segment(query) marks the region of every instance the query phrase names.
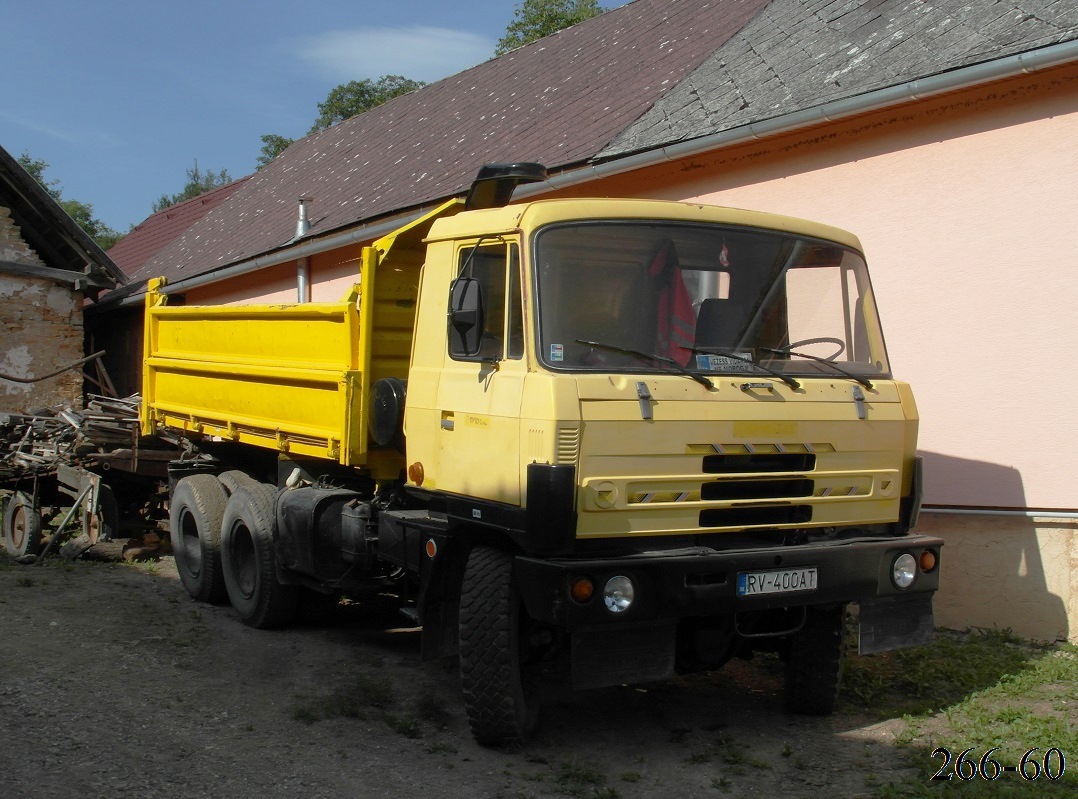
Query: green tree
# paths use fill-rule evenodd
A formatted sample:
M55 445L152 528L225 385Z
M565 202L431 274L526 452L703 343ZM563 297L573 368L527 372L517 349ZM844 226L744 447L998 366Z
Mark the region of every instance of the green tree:
M605 9L601 8L595 0L525 0L515 7L513 20L508 25L504 36L498 43L495 55L500 55L576 24L604 13Z
M339 85L330 91L325 101L318 104L319 114L308 133L314 133L324 130L339 122L350 118L386 102L396 97L420 89L427 84L397 75L384 75L376 81L366 79Z
M256 169L261 169L268 164L294 142L293 139L275 134L266 134L261 137L263 145L257 161Z
M186 170L187 182L180 194L163 195L152 204L152 209L155 213L233 181L226 168L215 173L212 169L204 173L200 169L196 158L193 167Z
M62 187L59 180L49 180L45 178L45 172L49 167L48 163L42 160L32 158L25 150L17 159L22 168L35 179L61 207L103 250L107 250L117 242L123 235L95 217L92 204L70 199L64 199L62 195Z

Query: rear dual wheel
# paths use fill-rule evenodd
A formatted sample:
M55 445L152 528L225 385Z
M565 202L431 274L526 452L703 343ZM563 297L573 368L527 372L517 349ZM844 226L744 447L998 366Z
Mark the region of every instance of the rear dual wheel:
M221 526L221 547L224 581L229 599L245 625L265 629L284 626L294 620L297 614L301 589L297 586L283 584L278 580L273 536L276 515L275 508L276 490L268 485L242 481L228 499Z
M174 556L181 581L190 595L196 600L221 605L228 600L221 561L221 526L228 497L224 487L218 478L210 474L194 474L180 480L173 494L170 507L170 531Z

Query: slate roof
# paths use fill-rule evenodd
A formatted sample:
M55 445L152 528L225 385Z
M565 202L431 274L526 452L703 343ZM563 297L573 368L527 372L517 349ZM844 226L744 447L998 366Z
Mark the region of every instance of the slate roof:
M585 162L763 8L768 0L638 0L409 94L295 143L145 265L175 281L272 251L288 243L295 233L298 197L309 196L312 237L465 192L483 162L536 160L556 170Z
M697 70L664 96L597 156L606 159L727 130L948 71L1078 38L1078 2L1072 0L920 0L774 0L747 25L715 51Z
M164 274L174 282L271 253L292 242L299 196L310 197L311 238L380 220L464 193L481 164L498 161L540 161L556 172L705 135L966 66L1078 38L1077 0L774 0L639 0L394 100L294 144L142 265L141 274Z
M167 246L182 233L190 228L210 210L225 200L249 178L244 177L162 210L153 214L137 226L107 251L108 256L134 281L157 276L157 273L145 274L143 268L147 261Z

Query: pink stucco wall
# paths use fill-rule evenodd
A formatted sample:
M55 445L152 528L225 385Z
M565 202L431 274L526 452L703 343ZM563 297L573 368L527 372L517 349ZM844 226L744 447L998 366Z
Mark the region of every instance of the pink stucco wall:
M672 166L664 192L669 196L808 217L854 231L866 246L895 375L913 384L922 418L920 444L927 463L926 502L953 505L1077 509L1078 497L1071 452L1078 438L1078 325L1073 320L1078 291L1075 236L1078 205L1078 72L1047 76L927 103L924 107L870 118L819 134L790 139L771 147L744 148L734 156Z

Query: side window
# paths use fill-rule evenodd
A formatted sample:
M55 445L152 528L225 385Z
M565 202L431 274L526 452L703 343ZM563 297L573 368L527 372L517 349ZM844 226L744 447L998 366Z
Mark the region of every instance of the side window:
M510 247L508 266L509 285L508 308L508 322L507 327L509 334L507 354L510 359L522 359L524 352L523 306L519 254L516 244Z
M499 243L495 245L464 248L459 254L459 275L476 279L482 288L484 315L479 353L474 359L483 360L509 358L518 359L523 357L523 310L518 248Z

